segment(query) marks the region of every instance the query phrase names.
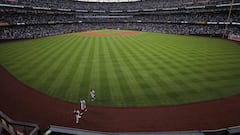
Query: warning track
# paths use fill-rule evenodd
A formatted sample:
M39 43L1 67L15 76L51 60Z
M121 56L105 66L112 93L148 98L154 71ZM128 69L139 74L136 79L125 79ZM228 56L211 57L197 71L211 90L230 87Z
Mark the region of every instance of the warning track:
M91 130L115 132L134 132L163 131L201 130L202 129L214 129L232 126L240 125L240 95L233 96L217 100L206 102L184 105L175 106L157 107L124 108L110 107L104 107L88 106L88 110L81 120L79 125L76 125L73 113L73 109L80 108L78 104L71 103L56 99L40 93L22 84L12 76L2 67L0 67L0 92L1 90L0 99L0 109L5 113L15 120L30 122L39 124L41 128L47 128L50 124L54 125L71 127Z

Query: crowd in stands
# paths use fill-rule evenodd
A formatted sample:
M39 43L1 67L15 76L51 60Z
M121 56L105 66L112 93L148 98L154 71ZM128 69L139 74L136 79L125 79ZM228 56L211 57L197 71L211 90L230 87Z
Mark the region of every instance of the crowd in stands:
M62 14L30 14L25 14L8 13L9 14L4 14L0 16L0 22L8 22L10 24L24 23L27 24L45 24L54 21L60 23L69 22L67 21L72 21L76 20L74 15Z
M122 16L114 18L108 18L106 15L105 17L99 16L84 16L80 15L58 14L24 14L26 13L18 14L14 13L2 14L0 17L0 22L6 22L10 24L15 25L19 23L30 24L50 24L54 22L57 23L61 23L76 22L80 21L85 22L138 22L136 21L140 20L143 22L165 22L169 21L174 22L179 22L184 21L189 23L193 23L198 21L211 22L223 22L227 21L228 17L228 12L210 12L206 13L186 13L164 14L159 14L155 15L151 14L144 15L126 16ZM240 12L234 11L231 16L231 22L240 22Z
M190 35L221 35L224 33L225 25L223 24L220 25L216 23L217 22L226 22L228 18L228 11L223 10L211 12L194 12L194 11L182 13L173 13L141 14L135 15L131 14L119 17L107 17L107 15L103 16L93 16L90 14L82 14L50 13L43 12L39 13L19 12L9 12L0 10L1 15L0 18L0 40L5 39L14 39L37 38L41 37L81 31L108 28L119 29L130 29L155 32ZM101 7L97 3L79 2L68 0L50 0L52 1L44 0L0 0L0 3L4 3L19 4L31 6L53 7L55 6L59 8L81 7L87 8L89 4L90 6L97 5L98 8L103 8L107 5L116 5L121 4L116 8L123 8L121 6L126 4L127 6L123 9L127 9L134 5L137 7L143 3L146 8L148 4L154 6L169 6L167 7L176 6L184 6L194 4L192 5L210 4L229 3L229 0L149 0L127 3L101 3ZM231 25L226 33L240 35L240 25ZM234 10L231 15L230 22L237 22L240 24L240 14L239 10ZM1 23L6 23L11 26L1 26ZM215 22L215 24L207 25L206 22ZM195 24L193 23L199 22L199 24Z
M169 25L161 24L143 24L145 25L143 31L150 31L164 33L178 34L185 35L198 35L215 36L222 36L224 32L225 26L223 25L201 25L177 24L167 24ZM240 28L238 27L229 27L228 30L228 34L240 34L239 29L240 31Z
M218 36L222 35L224 32L224 25L206 25L174 24L168 24L148 23L77 23L73 24L67 24L45 25L33 25L23 26L7 27L3 29L0 29L0 40L3 39L15 39L36 38L61 34L73 32L102 29L108 28L111 29L121 29L136 30L152 32L170 33L173 34L194 35L199 35ZM240 35L240 27L236 27L230 26L228 30L228 34L233 34Z
M143 15L135 17L136 18L138 19L152 22L153 21L159 21L163 22L168 21L177 22L181 21L194 22L198 21L213 22L223 22L227 21L228 17L228 12L218 12L196 13L192 12L194 13L184 13L178 14L180 13L174 14L168 14L150 15ZM232 12L231 16L231 20L229 21L236 22L240 22L240 12Z
M213 5L230 3L230 1L228 0L143 0L135 2L124 2L116 3L118 2L110 3L105 3L87 2L83 2L71 0L21 0L0 0L0 3L5 4L13 4L26 6L31 7L46 7L55 9L60 8L64 9L81 10L90 10L88 9L95 10L104 10L108 11L115 10L130 10L155 9L177 7L197 6L208 5ZM235 0L235 3L240 2L240 0Z

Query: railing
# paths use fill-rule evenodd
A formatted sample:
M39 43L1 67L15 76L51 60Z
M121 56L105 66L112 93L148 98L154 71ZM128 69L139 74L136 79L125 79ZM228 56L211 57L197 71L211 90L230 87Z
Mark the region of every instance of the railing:
M72 135L121 135L119 134L124 135L239 135L240 133L240 126L225 128L213 130L206 130L188 131L183 131L165 132L124 132L120 133L102 132L94 131L79 129L64 127L57 126L51 125L46 131L44 134L45 135L61 134Z
M35 135L40 135L40 130L38 129L40 129L38 125L30 123L25 122L15 121L11 119L6 115L2 112L0 110L0 125L4 131L5 131L12 135L17 134Z

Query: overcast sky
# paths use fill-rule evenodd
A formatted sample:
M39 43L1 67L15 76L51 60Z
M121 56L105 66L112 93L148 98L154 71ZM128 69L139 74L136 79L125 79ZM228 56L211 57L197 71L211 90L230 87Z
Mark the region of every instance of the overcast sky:
M77 0L75 1L80 1L93 2L128 2L139 1L141 0Z

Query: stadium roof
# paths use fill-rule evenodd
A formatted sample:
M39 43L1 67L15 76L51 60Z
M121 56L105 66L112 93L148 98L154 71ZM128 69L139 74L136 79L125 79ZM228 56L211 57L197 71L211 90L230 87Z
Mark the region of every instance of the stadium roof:
M90 2L129 2L142 1L140 0L74 0L77 1Z

